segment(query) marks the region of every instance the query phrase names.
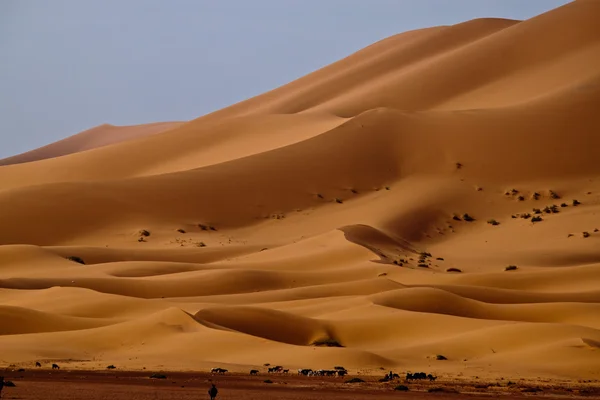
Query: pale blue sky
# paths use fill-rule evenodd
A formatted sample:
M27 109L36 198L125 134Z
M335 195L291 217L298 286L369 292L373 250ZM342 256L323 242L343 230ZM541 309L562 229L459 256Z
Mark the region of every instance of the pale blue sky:
M424 27L452 24L479 17L526 19L569 2L565 0L124 0L0 0L0 158L33 149L103 123L122 125L175 120L189 120L274 88L339 59L376 41L400 32Z

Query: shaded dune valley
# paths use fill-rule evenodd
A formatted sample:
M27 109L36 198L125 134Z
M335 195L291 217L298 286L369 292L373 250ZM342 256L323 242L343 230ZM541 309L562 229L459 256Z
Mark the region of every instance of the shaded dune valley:
M528 20L481 19L402 33L388 38L281 87L197 119L123 127L103 125L31 152L0 160L0 364L31 368L37 362L77 369L104 369L111 364L123 370L157 369L207 371L216 366L243 373L268 363L292 369L345 367L353 373L382 374L382 370L431 372L441 377L600 379L600 0L578 0Z

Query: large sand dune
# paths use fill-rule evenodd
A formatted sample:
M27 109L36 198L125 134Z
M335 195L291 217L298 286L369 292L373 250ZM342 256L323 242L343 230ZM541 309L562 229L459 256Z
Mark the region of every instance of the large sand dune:
M514 376L600 379L600 74L600 1L580 0L526 21L485 19L398 34L275 90L189 122L120 127L102 126L37 150L0 161L0 363L30 365L39 360L69 360L76 368L101 368L110 363L122 368L204 369L218 365L241 371L268 363L294 368L343 366L376 374L380 368L431 372L449 376Z

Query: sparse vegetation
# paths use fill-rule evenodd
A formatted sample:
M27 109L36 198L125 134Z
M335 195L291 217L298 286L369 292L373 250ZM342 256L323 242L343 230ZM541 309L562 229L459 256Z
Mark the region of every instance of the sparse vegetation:
M440 257L437 257L436 260L440 261L444 261L444 258Z
M155 373L150 376L151 379L166 379L167 377L166 375L158 373Z
M560 207L564 208L569 206L565 203L561 203Z
M394 388L395 391L409 391L409 388L407 386L403 385L399 385Z
M198 227L203 231L207 231L209 229L207 225L202 224L198 224Z
M454 215L453 218L453 220L460 221L461 221L461 219L458 215Z
M476 220L468 214L466 213L465 213L462 218L464 221L471 222Z
M510 265L506 267L505 266L505 271L513 271L518 269L519 268L515 265Z
M600 231L597 227L596 229L595 227L594 232L599 232Z
M517 198L518 201L524 201L525 199L525 197L521 195L520 194Z
M423 268L429 268L429 265L428 265L424 263L420 263L416 266Z
M582 232L583 239L584 238L588 238L590 235L590 233L586 231Z
M115 369L117 368L113 365L109 365L108 367L107 365L107 369Z
M343 203L343 200L342 200L338 198L335 199L336 203L341 204Z
M358 191L355 189L351 189L351 192L354 194L358 194Z
M540 214L543 212L538 208L533 208L533 213L536 214Z
M446 359L448 358L443 355L438 354L437 356L436 354L436 360L448 360Z
M572 204L573 206L577 206L581 204L578 200L574 199L572 202Z
M541 216L536 216L532 218L531 221L535 223L536 222L541 222L543 220Z
M391 187L387 186L384 188L389 191L391 189L389 188Z
M453 268L449 268L445 271L448 272L456 272L460 273L463 271L458 268L451 267Z
M537 192L534 192L532 195L532 199L536 200L540 200L539 199L541 195Z
M212 231L217 231L217 229L213 226L209 226L209 229Z
M139 235L143 237L147 237L150 236L150 232L147 230L140 230L139 233Z
M463 166L463 164L459 162L455 162L457 163L455 164L457 169L461 169Z
M178 231L176 232L183 234L187 233L186 232L184 229L180 228L176 230Z
M421 258L426 259L424 258L431 257L432 257L431 253L427 252L421 252L420 254Z
M267 384L272 384L273 382L269 379L262 381Z
M560 199L560 196L552 190L549 190L550 197L553 199Z
M206 244L203 242L197 242L196 245L198 247L206 247Z
M321 199L324 199L324 196L322 194L318 193L317 192L317 197Z
M85 263L83 259L77 256L67 256L66 259L70 261L85 265Z
M521 218L525 219L529 219L531 218L531 214L527 213L525 213L521 215Z
M500 224L497 220L493 219L491 219L486 222L489 224L495 226Z
M313 346L322 347L344 347L343 345L336 340L332 338L326 338L322 339L316 340L310 344Z
M345 383L361 383L366 382L363 379L359 378L355 378L357 377L353 378L349 380L345 381Z
M575 235L571 233L570 232L567 236L569 239L569 237L573 237Z

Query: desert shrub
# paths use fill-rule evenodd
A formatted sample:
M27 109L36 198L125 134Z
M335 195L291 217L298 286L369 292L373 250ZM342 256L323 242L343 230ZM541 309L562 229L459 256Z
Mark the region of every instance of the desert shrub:
M452 267L454 268L449 268L445 271L448 272L457 272L461 273L462 271L462 270Z
M199 242L195 245L198 247L206 247L206 244L203 242Z
M532 209L534 214L540 214L543 212L538 208L534 208Z
M455 164L457 169L461 169L463 166L463 164L459 162L458 162Z
M206 231L209 229L207 225L202 224L198 224L198 226L201 230Z
M389 186L386 186L385 189L389 191L390 190L391 190Z
M510 265L506 267L505 266L505 271L511 271L516 270L519 268L515 265Z
M265 380L263 382L268 384L272 384L273 382L269 379Z
M430 267L426 264L424 263L420 263L416 266L423 268L428 268Z
M542 217L538 216L536 216L532 218L531 221L534 222L541 222L543 220Z
M150 232L147 230L140 230L139 233L140 236L146 237L150 236Z
M347 383L359 383L366 382L363 379L355 377L355 378L350 379L344 382Z
M311 345L321 347L345 347L336 340L332 338L322 338L324 339L319 339L312 342Z
M317 196L318 198L323 199L324 199L324 196L322 194L318 193Z
M560 199L560 196L558 194L551 190L549 190L550 197L553 199Z
M436 260L440 261L444 261L444 258L440 257L437 257Z
M459 216L455 215L453 216L453 220L460 221L461 221L461 218Z
M569 206L565 203L561 203L560 207L564 208Z
M578 200L574 199L572 202L572 204L573 206L577 206L581 204Z
M167 377L166 375L158 373L155 373L150 376L151 379L166 379Z
M179 228L178 230L177 228L177 232L182 233L180 234L184 234L187 232L183 229Z
M475 221L475 219L468 214L466 212L463 216L463 220L469 222Z
M573 237L575 235L571 233L570 232L567 236L569 239L569 237Z
M447 357L446 357L442 355L438 354L437 356L436 354L436 360L447 360Z
M423 258L432 257L431 253L427 252L421 252L420 255Z
M338 198L335 199L336 203L341 204L343 203L343 200L342 200Z
M531 218L531 214L527 213L525 213L521 215L521 218L526 219L527 219Z
M394 388L395 391L409 391L409 388L407 386L403 385L399 385Z
M214 226L210 225L212 226L209 226L209 229L212 231L217 231L217 230Z
M594 232L599 232L600 231L597 227L596 229L595 227Z
M428 391L430 393L459 393L456 389L452 388L438 387L431 387L433 388L429 388Z
M77 256L67 256L66 259L70 261L82 264L86 265L83 259Z
M354 194L358 194L358 191L355 189L351 189L351 192Z
M532 199L537 200L539 199L541 195L539 193L535 192L532 195Z
M493 219L491 219L486 222L489 224L495 226L500 224L497 220Z
M115 369L117 368L113 365L109 365L108 367L107 365L107 369Z
M525 199L525 197L521 195L520 194L517 198L518 201L524 201Z
M585 238L588 238L590 235L590 233L586 231L584 232L582 232L582 236Z

